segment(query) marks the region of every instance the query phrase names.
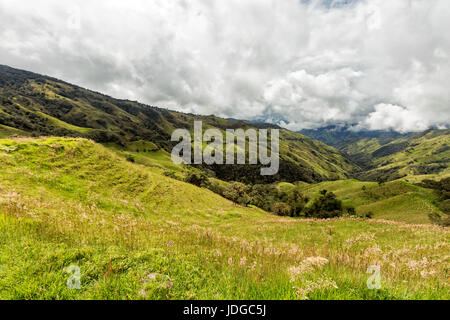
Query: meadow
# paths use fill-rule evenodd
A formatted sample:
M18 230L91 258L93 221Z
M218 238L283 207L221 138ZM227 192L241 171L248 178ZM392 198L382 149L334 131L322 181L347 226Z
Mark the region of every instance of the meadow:
M375 215L375 219L341 218L323 220L280 217L255 208L241 207L208 190L164 176L161 168L149 166L150 160L142 159L142 163L126 161L126 151L115 152L89 140L76 138L17 138L0 140L0 295L0 299L445 299L450 299L449 262L450 242L448 229L425 223L406 223L402 217ZM325 186L347 200L370 206L372 200L367 200L359 181L328 182ZM386 196L381 186L365 182L366 190L391 198L414 191L426 200L433 196L426 190L396 180L399 195ZM381 289L369 289L367 282L372 275L366 272L370 266L379 266ZM66 284L73 283L73 275L67 270L71 265L80 269L80 289L72 289ZM305 184L304 192L312 194L324 186Z

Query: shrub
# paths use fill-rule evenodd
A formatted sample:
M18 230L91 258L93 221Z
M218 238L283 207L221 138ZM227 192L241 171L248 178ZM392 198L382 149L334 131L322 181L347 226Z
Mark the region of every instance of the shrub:
M289 216L291 213L291 207L287 204L283 202L279 202L272 205L272 212L280 216Z
M349 206L345 208L345 212L349 215L351 216L355 216L356 215L356 211L354 207Z
M445 227L449 227L450 225L450 215L448 214L441 216L435 213L431 214L430 213L429 217L432 222L432 223Z
M330 192L325 193L325 195L322 191L320 196L312 201L311 205L307 206L304 211L304 215L307 217L320 218L325 218L323 219L329 218L338 217L343 215L342 201L337 199L334 193Z
M359 217L363 218L367 218L369 219L373 218L374 213L371 211L367 211L369 212L364 213Z
M185 182L195 185L199 187L203 187L207 186L209 181L208 178L205 173L201 172L191 171L189 171L185 177Z
M247 193L249 188L245 184L237 182L234 182L229 184L228 188L224 191L224 197L236 203L241 205L246 206L251 203L250 202L250 198Z
M174 179L177 179L177 177L174 171L165 171L164 170L163 175Z

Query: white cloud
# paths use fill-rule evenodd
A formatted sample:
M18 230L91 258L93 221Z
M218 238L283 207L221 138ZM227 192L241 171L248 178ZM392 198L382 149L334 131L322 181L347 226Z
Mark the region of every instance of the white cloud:
M375 106L375 111L370 113L366 119L362 123L363 127L366 127L372 130L394 129L401 132L407 132L413 129L415 131L419 131L427 129L428 125L421 116L421 115L400 106L387 104L379 104Z
M50 75L121 98L127 98L182 111L238 118L261 118L275 121L293 130L314 127L336 122L358 123L360 128L394 129L402 131L417 130L433 126L449 126L450 100L448 86L450 82L450 34L450 7L447 0L377 0L355 1L328 1L332 6L323 6L321 1L277 0L237 0L217 1L205 0L151 1L137 0L131 1L109 0L88 2L79 0L58 1L54 0L0 0L0 63Z

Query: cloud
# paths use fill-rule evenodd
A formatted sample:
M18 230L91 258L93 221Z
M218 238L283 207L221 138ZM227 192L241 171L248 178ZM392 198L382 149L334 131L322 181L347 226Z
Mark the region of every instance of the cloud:
M334 123L356 123L358 128L391 129L402 131L419 130L433 126L448 126L450 121L450 94L447 85L450 81L450 34L449 6L446 0L349 1L249 0L212 1L208 0L149 1L139 0L130 1L108 0L88 2L79 0L38 0L34 1L0 0L0 63L54 76L120 98L127 98L182 111L231 117L272 121L294 130L317 127Z
M379 104L375 106L375 111L370 113L367 118L363 122L367 128L373 130L394 129L400 132L406 132L413 128L417 130L423 130L427 129L427 123L420 115L400 106L387 104Z

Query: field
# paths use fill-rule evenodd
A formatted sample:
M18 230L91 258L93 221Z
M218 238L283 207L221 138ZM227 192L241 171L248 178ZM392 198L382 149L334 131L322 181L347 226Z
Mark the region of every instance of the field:
M325 189L333 192L343 201L344 205L350 205L356 208L357 212L363 214L371 211L376 219L386 219L410 223L430 223L428 215L433 213L442 214L434 203L437 199L435 193L431 190L420 187L401 180L391 181L380 185L375 182L352 180L329 181L316 184L304 185L300 187L301 191L306 195L313 197L321 190Z
M126 160L126 150L115 152L89 140L74 138L0 139L0 299L444 299L449 300L449 229L427 224L406 224L402 216L384 216L376 209L385 198L394 207L396 197L414 197L427 203L434 197L428 190L395 180L395 188L354 181L325 182L321 185L304 185L304 192L313 194L323 188L333 191L347 201L374 211L375 219L342 218L325 220L282 218L254 208L240 207L207 190L159 174L160 169ZM371 275L366 272L371 265L380 267L381 289L368 289L367 281ZM71 265L80 270L79 289L70 289L67 283L76 285L76 275L66 272ZM417 222L422 222L422 213L417 208Z

